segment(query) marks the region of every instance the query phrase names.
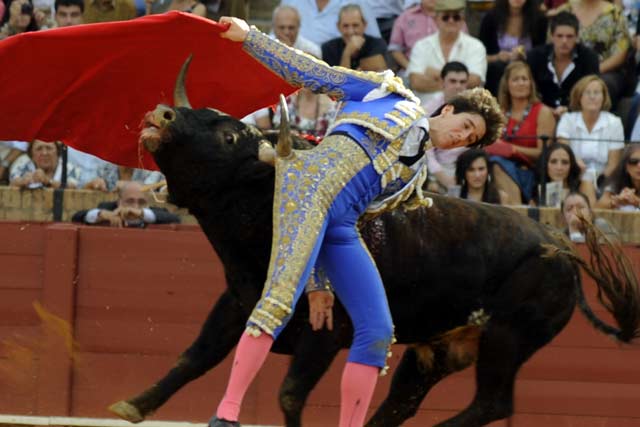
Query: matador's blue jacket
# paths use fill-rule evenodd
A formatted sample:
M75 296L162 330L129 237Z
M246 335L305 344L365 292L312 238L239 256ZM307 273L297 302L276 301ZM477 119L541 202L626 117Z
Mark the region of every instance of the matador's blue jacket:
M242 47L258 61L295 87L305 87L316 93L324 93L335 99L343 102L327 135L334 133L346 134L359 144L370 157L376 171L380 174L383 193L378 200L388 200L405 191L419 175L426 175L424 152L426 148L419 137L409 137L413 125L419 124L428 136L428 123L419 100L411 91L404 87L401 80L390 71L381 73L356 71L340 67L332 67L310 55L294 50L257 30L251 29ZM401 157L410 161L398 161Z

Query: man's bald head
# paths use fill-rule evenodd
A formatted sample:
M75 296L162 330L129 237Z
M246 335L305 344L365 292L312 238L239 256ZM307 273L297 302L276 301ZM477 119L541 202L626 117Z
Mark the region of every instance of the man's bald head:
M140 183L133 181L126 181L120 188L118 194L118 207L124 207L137 208L142 209L148 205L148 201L142 185Z
M300 25L300 16L298 10L292 6L282 5L276 8L273 13L273 30L277 39L290 46L294 45L298 36Z

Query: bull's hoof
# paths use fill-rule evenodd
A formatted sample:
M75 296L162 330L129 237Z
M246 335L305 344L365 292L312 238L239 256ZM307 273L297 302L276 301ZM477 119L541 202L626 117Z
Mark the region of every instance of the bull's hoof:
M236 421L229 421L222 419L220 419L214 416L208 423L208 427L241 427L241 425Z
M126 401L120 401L111 405L108 409L113 413L119 417L132 423L137 423L142 422L145 418L136 407Z

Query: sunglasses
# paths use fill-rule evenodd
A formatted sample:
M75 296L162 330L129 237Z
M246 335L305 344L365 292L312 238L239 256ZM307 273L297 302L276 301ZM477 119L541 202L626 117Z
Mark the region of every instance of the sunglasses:
M637 166L640 162L640 158L630 158L627 160L627 164L631 166Z
M452 21L457 22L461 21L462 17L460 13L456 13L450 14L446 13L442 15L441 16L442 20L446 22L450 20L454 20Z

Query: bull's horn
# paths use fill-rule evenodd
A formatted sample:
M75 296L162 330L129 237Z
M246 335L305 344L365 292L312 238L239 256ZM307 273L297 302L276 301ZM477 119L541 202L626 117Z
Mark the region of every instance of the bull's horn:
M185 84L186 74L193 56L193 54L190 54L183 64L178 75L175 86L174 93L174 102L176 107L182 107L191 108L191 105L188 99L185 88Z
M289 114L286 100L284 95L280 94L280 122L279 135L276 150L277 155L282 158L286 158L290 156L292 151L292 141L289 120Z

